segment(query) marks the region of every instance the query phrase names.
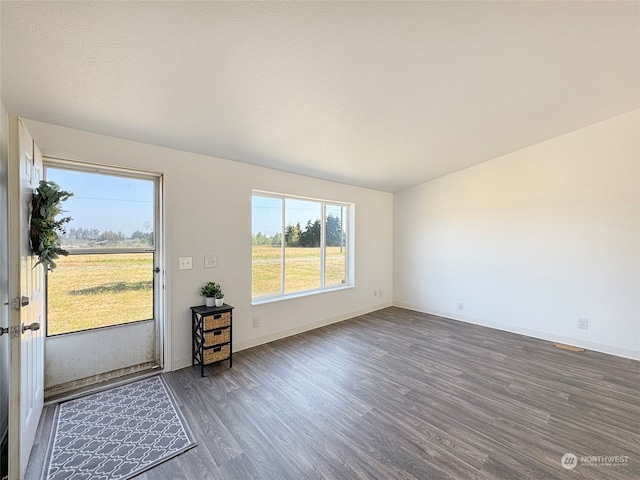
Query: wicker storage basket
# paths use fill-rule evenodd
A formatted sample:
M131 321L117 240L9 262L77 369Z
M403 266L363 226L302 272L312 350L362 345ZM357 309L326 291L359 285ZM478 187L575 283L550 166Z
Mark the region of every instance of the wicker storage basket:
M220 329L209 332L204 332L204 347L207 347L223 343L228 343L230 339L230 328L223 328L225 329Z
M228 344L208 349L204 351L204 365L211 363L222 360L229 359L230 348L229 344Z
M231 315L229 311L225 313L204 316L204 330L211 330L229 326L230 324Z

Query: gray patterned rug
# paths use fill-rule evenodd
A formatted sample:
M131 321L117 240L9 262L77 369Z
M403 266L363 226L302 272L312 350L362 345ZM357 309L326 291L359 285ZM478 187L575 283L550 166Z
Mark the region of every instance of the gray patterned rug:
M60 404L57 408L52 441L43 473L46 480L123 480L131 478L195 446L195 441L175 402L174 398L163 378L159 375Z

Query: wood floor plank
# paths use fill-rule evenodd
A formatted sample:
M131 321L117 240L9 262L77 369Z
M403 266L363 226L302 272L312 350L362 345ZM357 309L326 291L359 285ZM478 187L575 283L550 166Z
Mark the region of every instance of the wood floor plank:
M393 307L233 354L233 369L223 363L208 368L208 377L200 377L199 368L188 368L165 374L198 441L197 447L139 476L140 480L207 479L288 479L303 480L402 479L602 479L619 480L640 478L640 362L589 351L571 352L554 348L553 343ZM629 457L625 465L580 464L573 470L563 468L560 461L565 452L581 457L617 455ZM42 445L36 446L35 463L44 456ZM47 438L47 425L40 428L39 439Z

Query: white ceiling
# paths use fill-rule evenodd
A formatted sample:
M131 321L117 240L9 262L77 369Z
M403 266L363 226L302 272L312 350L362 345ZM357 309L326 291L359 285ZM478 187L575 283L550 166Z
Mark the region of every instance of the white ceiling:
M447 174L640 107L640 2L195 2L3 2L1 13L1 95L9 112L46 122L392 192Z

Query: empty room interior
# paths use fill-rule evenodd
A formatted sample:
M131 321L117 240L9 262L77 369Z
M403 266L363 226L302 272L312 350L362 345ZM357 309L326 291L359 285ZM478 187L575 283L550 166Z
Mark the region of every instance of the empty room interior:
M0 1L0 301L1 478L278 479L627 479L640 478L640 1L453 2L134 2ZM65 406L83 398L158 378L191 444L161 461L136 464L129 476L99 473L110 464L127 466L138 446L104 462L87 449L93 438L86 435L69 461L60 460ZM49 249L41 216L51 211L64 218ZM59 194L59 209L34 207L50 187ZM105 432L90 422L84 426L98 438ZM83 477L91 458L99 467Z

